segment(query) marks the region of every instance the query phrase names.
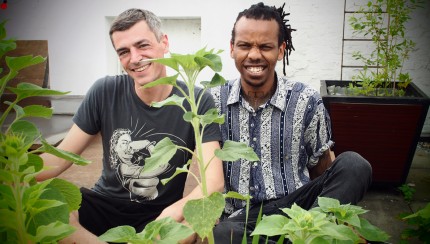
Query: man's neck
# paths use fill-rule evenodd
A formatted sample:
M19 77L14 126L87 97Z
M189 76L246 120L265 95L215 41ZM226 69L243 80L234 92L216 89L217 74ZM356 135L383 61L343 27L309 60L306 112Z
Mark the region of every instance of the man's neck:
M261 105L265 104L269 100L270 100L274 93L276 92L277 82L275 79L271 86L266 89L249 89L249 87L246 88L242 86L242 90L241 92L242 96L250 105L255 110L257 110Z
M144 89L140 87L135 85L135 90L138 97L146 104L150 106L153 102L159 102L164 100L168 98L171 93L173 88L173 86L169 85L158 85L150 88L146 88Z

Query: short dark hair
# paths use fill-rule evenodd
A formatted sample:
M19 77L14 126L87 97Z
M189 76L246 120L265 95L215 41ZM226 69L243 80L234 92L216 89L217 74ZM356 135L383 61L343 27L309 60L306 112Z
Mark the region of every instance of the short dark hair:
M124 31L129 29L137 23L141 21L145 21L150 29L155 35L158 41L160 41L163 34L161 30L161 21L158 16L148 10L132 8L123 12L117 16L111 25L109 34L112 39L112 34L117 31Z
M288 56L291 54L292 50L295 50L293 46L292 41L291 32L297 30L291 28L290 24L286 24L289 20L284 17L288 16L291 13L285 13L284 10L285 2L281 7L277 8L274 6L270 7L261 2L253 5L252 4L250 8L246 9L239 13L234 24L231 37L231 43L234 44L235 38L235 30L236 24L239 19L243 17L250 19L261 20L270 20L274 19L278 24L279 28L278 41L278 45L281 45L284 41L286 44L283 60L283 74L286 75L285 68L285 62L289 64Z

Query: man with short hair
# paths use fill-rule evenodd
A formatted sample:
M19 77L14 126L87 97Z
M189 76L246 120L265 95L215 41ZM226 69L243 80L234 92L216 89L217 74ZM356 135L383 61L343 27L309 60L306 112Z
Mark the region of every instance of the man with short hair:
M176 168L184 166L192 156L187 150L178 150L169 163L150 172L142 172L145 164L145 158L149 157L156 143L168 137L178 145L194 150L196 145L192 125L183 119L184 112L179 106L167 106L159 108L151 107L151 103L162 101L173 95L183 96L177 87L169 85L161 85L141 90L141 86L166 76L166 69L165 65L145 60L161 58L169 51L168 36L162 32L160 19L150 11L139 9L129 9L120 14L114 21L109 32L113 46L127 75L107 76L96 81L88 92L73 119L74 124L58 148L80 155L96 135L101 133L103 146L103 168L101 177L92 189L81 188L82 196L82 203L79 211L72 214L70 220L79 230L63 241L78 243L98 243L97 236L116 226L125 225L133 226L140 233L148 223L156 219L171 217L179 222L183 221L183 207L188 200L200 198L204 195L198 185L188 196L182 197L187 174L177 175L164 186L159 180L172 176ZM205 162L213 157L221 139L218 125L206 126L203 137L203 150ZM222 162L215 157L208 167L206 179L209 194L223 189L223 179ZM49 154L43 155L45 164L53 168L38 175L38 181L57 176L70 167L71 163ZM199 114L203 114L214 106L213 100L209 93L205 93L200 103ZM177 81L182 90L187 91L186 83ZM200 97L203 90L195 87L195 96ZM183 103L184 107L190 109L189 103Z

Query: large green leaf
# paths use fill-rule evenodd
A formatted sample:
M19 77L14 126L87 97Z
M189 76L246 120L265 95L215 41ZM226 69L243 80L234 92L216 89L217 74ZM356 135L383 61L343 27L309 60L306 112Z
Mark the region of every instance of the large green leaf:
M0 45L0 58L4 56L6 53L15 49L16 49L16 43L14 39L9 39L11 40L1 40ZM2 31L0 31L0 33L5 33Z
M25 188L24 193L22 199L22 204L30 209L35 203L37 201L40 199L42 194L44 193L45 189L52 179L48 180L47 180L35 185ZM57 198L52 198L55 199Z
M146 84L141 88L150 88L159 85L171 85L176 86L176 84L177 78L179 74L175 74L177 75L171 76L163 77L156 80L152 82Z
M175 221L170 217L152 221L145 228L142 232L137 234L134 228L130 226L119 226L111 229L107 231L99 237L100 240L112 243L125 243L125 242L133 244L153 244L151 243L164 244L177 243L181 240L191 235L193 232L191 229L182 224Z
M318 203L319 207L314 209L314 210L333 214L337 219L343 223L347 223L353 226L360 227L360 221L358 215L368 212L361 207L349 204L345 204L341 205L337 199L322 197L318 197Z
M162 184L166 184L171 180L177 175L181 173L187 173L189 171L187 167L187 165L191 162L193 161L189 159L188 164L187 164L182 167L181 168L177 167L174 173L171 177L163 179L161 181Z
M178 64L176 60L172 58L161 58L159 59L152 59L149 61L160 63L171 68L176 71L179 72L179 69Z
M184 121L191 123L194 118L195 118L199 116L194 113L190 111L186 111L188 112L184 113L183 117Z
M35 235L39 226L48 225L54 222L59 221L63 223L68 223L70 213L69 208L65 199L62 193L57 189L49 185L50 181L48 181L48 185L40 190L39 192L33 192L37 196L41 192L40 196L36 200L32 205L31 201L27 202L25 206L28 211L27 213L27 217L32 216L33 218L27 220L28 224L27 230L29 234ZM52 200L64 203L65 204L58 205L43 210L45 211L41 211L32 208L38 207L36 203L41 200ZM35 195L30 198L34 199ZM37 189L34 190L37 191Z
M218 114L218 110L215 108L213 108L209 110L203 115L199 117L201 118L200 122L203 126L205 126L213 123L222 124L223 124L225 120L225 116L224 114L220 115Z
M120 243L129 242L129 240L134 239L136 236L136 230L131 226L119 226L110 229L103 234L99 236L99 239L103 241L115 243Z
M252 197L249 195L243 195L237 192L231 191L230 191L225 194L224 195L225 198L232 198L246 201L247 200L251 199Z
M24 115L22 116L24 117L36 117L47 118L51 118L53 113L53 110L54 109L39 105L30 105L23 108Z
M23 117L25 113L23 108L17 104L15 104L13 105L13 109L14 109L16 114L16 118L21 118ZM5 101L4 103L10 106L10 105L14 104L13 103L9 101Z
M359 234L363 236L366 240L377 242L384 242L388 240L390 236L388 234L377 227L373 225L368 221L366 219L360 218L361 224L361 228L356 228Z
M68 152L54 147L44 140L42 138L42 148L37 149L40 150L56 156L65 159L74 163L78 165L87 165L92 162L90 161L85 159L78 155L74 153Z
M164 218L164 223L160 229L159 232L159 240L154 241L159 244L165 244L178 243L179 241L184 239L190 236L193 232L190 228L180 223L178 223L171 218Z
M220 56L216 54L209 53L209 54L204 55L204 58L210 61L209 65L208 66L215 72L220 72L222 69L222 62Z
M26 165L21 166L24 167L34 167L35 171L35 172L39 172L43 167L43 162L42 158L38 155L34 154L27 154L28 158Z
M220 159L224 161L235 161L241 159L245 159L249 161L259 161L259 159L257 155L253 150L253 149L249 147L244 143L227 140L224 144L222 149L218 149L215 151L215 155Z
M195 63L194 59L195 55L189 54L184 54L186 55L181 54L171 53L171 57L181 66L182 66L186 73L192 71L198 70L197 64ZM188 78L190 78L189 76Z
M402 218L406 220L409 219L420 217L424 219L430 219L430 203L428 203L425 207L414 213L406 216Z
M76 230L73 226L63 223L59 221L55 221L47 225L43 225L38 227L37 229L36 236L30 238L35 242L38 243L54 243L65 238L66 237L70 235Z
M360 239L360 238L352 229L345 225L338 225L334 223L331 223L320 227L322 228L321 229L318 233L319 235L327 237L326 238L326 239L343 241L347 241L347 243L359 243Z
M17 94L17 98L19 101L25 98L37 96L45 96L60 95L64 95L70 92L63 92L46 88L43 88L34 84L23 82L18 84L16 88L14 87L7 87L7 89L11 91L16 94Z
M194 60L199 66L200 67L199 70L201 70L208 66L209 67L215 67L215 64L209 59L205 57L196 56L195 58L194 56Z
M24 68L40 63L44 62L46 59L40 56L33 57L33 55L26 55L28 56L12 57L7 57L5 58L7 65L11 70L18 71Z
M0 209L0 229L3 229L3 227L9 228L14 230L18 227L17 224L17 217L16 212L12 211L8 209Z
M171 138L166 137L157 143L152 152L150 157L146 158L144 168L142 172L148 173L157 169L161 166L167 164L174 155L176 153L177 147L170 139Z
M215 73L211 80L212 81L202 81L201 84L205 88L207 89L212 88L223 85L227 82L222 76L217 73Z
M32 123L28 121L22 120L18 120L11 124L8 132L12 134L18 135L22 135L24 140L24 145L29 145L31 146L41 135L39 131L36 126Z
M186 220L192 227L195 232L202 238L208 237L212 230L216 222L221 215L225 205L225 201L223 195L218 192L213 192L209 197L205 197L201 199L191 200L187 202L183 209L183 214Z
M0 169L0 182L4 183L2 184L9 183L7 184L12 184L14 180L13 175L9 170Z
M285 225L287 225L290 220L286 217L281 215L271 215L269 216L263 216L262 220L259 223L254 230L251 235L259 235L272 236L285 235L286 233L285 228L284 230Z
M63 205L65 205L65 203L57 200L43 199L38 199L35 203L30 206L31 209L27 209L34 215L35 215L48 209L54 208Z
M60 191L64 198L68 206L70 211L78 210L80 206L82 199L81 193L78 187L72 183L62 179L56 178L54 178L47 187L51 187L55 188Z
M155 102L150 105L157 108L158 108L169 105L174 105L179 106L181 107L185 98L179 96L175 94L171 96L164 100L159 102Z

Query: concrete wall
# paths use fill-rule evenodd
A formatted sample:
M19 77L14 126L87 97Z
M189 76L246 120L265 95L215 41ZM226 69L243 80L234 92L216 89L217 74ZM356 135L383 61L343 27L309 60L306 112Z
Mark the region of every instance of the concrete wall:
M168 0L123 0L119 1L107 0L24 0L8 1L8 8L0 11L0 20L8 19L8 35L17 39L29 40L36 39L49 40L49 59L51 88L68 91L75 95L83 95L97 78L118 72L117 61L107 34L111 19L124 10L132 7L145 8L166 19L197 19L201 25L199 42L194 39L192 43L181 38L181 34L187 36L192 34L187 30L175 34L175 38L170 38L171 43L177 45L177 51L191 47L193 51L204 46L225 50L222 54L224 67L222 73L225 78L233 78L239 76L229 55L229 41L232 27L238 12L259 1L243 0L225 0L209 1L187 0L178 1ZM323 79L340 79L344 0L292 0L286 2L286 11L291 13L289 22L297 31L293 33L293 42L295 49L290 58L290 65L287 69L287 76L291 79L307 82L315 89L319 89L319 81ZM411 59L406 64L406 69L410 71L414 81L430 97L430 47L430 1L425 0L425 7L414 12L413 18L408 25L407 35L414 37L417 43L417 50L411 54ZM280 6L285 1L271 0L265 4ZM429 114L424 131L430 133ZM278 73L282 73L282 62L278 66Z

